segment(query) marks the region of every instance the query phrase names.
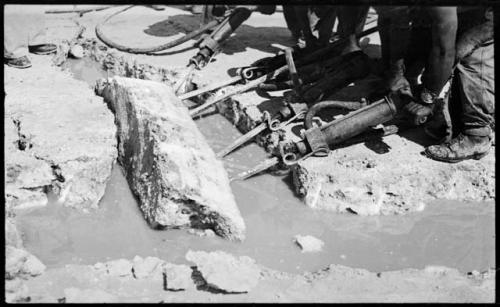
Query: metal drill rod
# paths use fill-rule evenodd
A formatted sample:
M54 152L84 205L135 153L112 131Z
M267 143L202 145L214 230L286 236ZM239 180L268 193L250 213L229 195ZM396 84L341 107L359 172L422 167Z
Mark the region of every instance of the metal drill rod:
M277 165L279 162L279 158L277 157L274 157L267 159L253 168L239 174L235 177L230 179L231 182L237 180L244 180L261 172L268 169L273 166Z
M174 93L176 93L177 94L181 88L189 79L195 68L195 65L193 64L189 64L187 68L186 74L179 80L175 83L174 88Z
M208 102L191 110L190 111L190 116L193 117L202 111L218 102L222 101L230 97L246 91L256 87L260 84L275 77L278 74L284 72L289 68L286 66L282 66L282 67L273 72L259 78L251 81L244 85L238 88L228 92L223 95Z
M398 133L399 131L398 127L394 125L388 125L378 129L373 129L373 131L370 131L346 141L345 141L337 145L349 146L356 144L367 141L371 139L384 137ZM230 179L230 181L243 180L253 176L266 170L274 166L279 164L279 158L277 157L266 159L266 160L251 169L250 169L239 174L235 177Z
M301 84L301 80L299 78L295 64L293 58L292 52L292 48L287 48L285 51L285 55L289 73L291 79L294 85L294 88L296 92L300 91Z
M183 100L191 98L202 94L211 91L218 89L222 87L230 85L238 82L244 79L241 75L239 75L226 80L225 80L218 82L213 83L207 86L178 96L181 100Z
M233 151L233 150L237 148L259 134L267 128L267 122L263 122L257 126L253 129L245 134L241 136L217 154L217 158L222 158Z

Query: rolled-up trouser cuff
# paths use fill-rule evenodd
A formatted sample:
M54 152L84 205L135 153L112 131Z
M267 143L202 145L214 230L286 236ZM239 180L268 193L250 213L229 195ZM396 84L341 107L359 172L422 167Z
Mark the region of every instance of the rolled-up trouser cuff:
M484 127L465 128L463 132L464 134L472 136L489 136L491 135L493 131L492 130L489 126L482 126Z

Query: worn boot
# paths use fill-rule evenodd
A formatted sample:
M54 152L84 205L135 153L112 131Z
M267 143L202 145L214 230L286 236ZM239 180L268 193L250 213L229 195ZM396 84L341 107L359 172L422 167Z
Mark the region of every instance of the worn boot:
M459 135L448 142L443 143L439 145L433 145L426 148L424 152L427 157L438 161L454 163L469 159L479 160L488 154L491 147L491 138L488 136L473 136L460 133Z
M28 57L26 56L21 56L23 57L12 59L4 59L4 63L11 67L18 68L22 69L31 67L32 65Z
M40 44L42 45L38 45L28 46L28 49L31 54L32 53L40 55L44 55L54 53L57 51L57 46L54 44Z

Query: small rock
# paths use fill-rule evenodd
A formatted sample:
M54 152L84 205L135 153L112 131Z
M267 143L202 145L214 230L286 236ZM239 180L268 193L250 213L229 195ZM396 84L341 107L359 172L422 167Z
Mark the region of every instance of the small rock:
M28 256L28 252L22 249L17 248L10 246L6 246L5 263L5 279L14 279L20 272Z
M136 256L133 260L133 267L134 277L139 279L144 278L148 278L155 270L158 266L162 264L162 260L156 257L147 257L144 259L139 256ZM161 273L161 269L159 272Z
M440 276L449 275L450 273L458 271L456 269L452 269L444 266L433 265L429 265L424 268L425 273L426 272L437 276Z
M99 289L86 289L82 290L77 288L68 288L64 289L65 299L65 303L110 303L117 302L117 298L116 296L106 292Z
M106 272L107 270L106 265L104 264L105 263L99 262L95 264L94 263L93 268L94 270L100 272Z
M242 256L237 258L230 254L220 251L212 252L208 253L203 251L192 251L190 249L186 255L187 260L194 262L209 286L229 292L247 292L254 288L258 283L260 275L260 269L252 258L246 256Z
M166 290L184 290L194 288L194 284L192 278L191 279L192 270L189 266L185 265L179 265L168 263L163 264L163 271L166 276Z
M5 283L5 299L7 303L13 303L21 301L25 301L28 297L28 288L24 282L21 279L17 278L16 279L10 280L6 280Z
M188 233L202 237L213 237L215 236L215 232L213 230L209 229L202 230L196 229L190 229L189 228Z
M82 47L83 46L77 45L73 45L70 50L70 53L73 57L78 59L83 57L84 55L84 51Z
M304 236L300 235L296 235L294 238L295 243L302 249L302 252L317 252L321 251L324 244L324 242L312 236L308 235Z
M20 233L19 232L14 219L10 218L6 218L5 221L5 244L8 245L18 248L22 247L22 238Z
M115 260L107 262L106 265L107 271L109 275L114 276L121 276L119 277L127 276L131 276L132 274L132 270L133 264L129 260L123 259L117 259L119 260Z
M45 271L46 267L38 258L31 254L29 254L26 259L22 268L21 272L32 276L36 276L40 275Z

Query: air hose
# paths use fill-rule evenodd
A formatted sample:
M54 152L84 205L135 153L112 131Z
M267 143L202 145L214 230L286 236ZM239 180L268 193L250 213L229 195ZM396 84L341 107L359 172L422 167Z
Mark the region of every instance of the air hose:
M327 108L335 108L349 110L353 111L359 109L365 105L366 103L346 101L340 101L329 100L323 101L317 103L310 108L307 112L304 119L304 125L307 130L313 127L313 117L321 110Z
M104 33L102 29L105 23L115 16L128 10L136 5L131 5L126 7L121 10L111 14L107 17L100 23L95 28L97 37L103 42L107 45L118 50L130 53L137 54L149 54L154 53L172 48L181 44L195 37L220 24L222 20L216 19L210 22L196 30L189 33L182 37L170 42L156 46L145 48L130 47L123 45L117 43L113 41L107 36Z

